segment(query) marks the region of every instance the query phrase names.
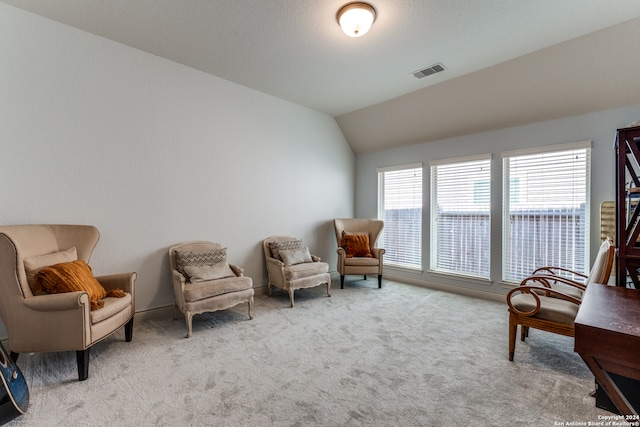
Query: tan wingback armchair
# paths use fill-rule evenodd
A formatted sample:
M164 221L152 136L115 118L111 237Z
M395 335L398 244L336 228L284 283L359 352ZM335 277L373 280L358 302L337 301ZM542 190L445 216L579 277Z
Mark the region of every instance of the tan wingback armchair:
M175 302L174 309L184 314L187 330L186 339L192 335L192 317L197 314L222 310L235 306L241 303L248 303L248 319L253 319L251 311L254 300L254 292L252 278L244 276L244 268L228 263L225 249L220 244L206 241L184 242L169 249L169 256L172 282Z
M271 287L275 286L288 292L291 306L294 307L294 291L298 289L313 287L326 284L328 294L330 298L331 278L329 271L329 265L316 256L309 254L307 249L298 238L287 236L273 236L263 240L263 246L268 275L268 295L271 296ZM302 253L301 257L295 255Z
M382 220L349 218L345 219L334 219L334 226L337 243L338 263L337 269L340 275L341 289L344 289L344 279L345 275L364 275L365 279L368 274L377 274L378 278L378 288L381 288L382 283L383 263L383 256L385 249L375 247L378 237L383 228L384 224ZM344 235L349 233L354 234L367 234L370 248L371 257L348 257L346 250L342 247L342 243Z
M84 225L15 225L0 227L0 315L9 335L11 357L15 361L22 352L49 352L76 351L79 381L84 381L88 376L90 347L116 331L121 327L125 326L125 338L126 342L132 341L133 321L135 311L134 288L136 273L132 272L95 277L106 290L122 289L127 294L122 298L104 298L104 307L91 311L88 293L82 291L56 294L34 295L28 280L28 274L35 274L34 265L41 264L40 268L66 261L58 258L72 252L77 259L88 262L93 250L99 239L99 232L95 227ZM32 268L25 268L25 260Z

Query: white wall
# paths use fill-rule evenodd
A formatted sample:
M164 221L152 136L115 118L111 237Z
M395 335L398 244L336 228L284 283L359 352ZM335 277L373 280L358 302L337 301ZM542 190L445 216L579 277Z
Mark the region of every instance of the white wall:
M286 234L301 237L312 251L336 267L335 240L331 219L354 215L354 155L333 118L189 68L51 21L0 3L0 185L3 202L0 206L0 223L80 223L96 225L102 235L91 261L95 274L137 271L137 312L173 304L166 252L171 245L190 240L212 240L227 245L230 262L243 266L256 287L267 283L261 241L272 234Z
M591 205L590 241L592 262L600 244L599 215L600 204L605 200L615 200L615 154L613 149L616 130L640 119L640 104L595 113L472 135L356 156L356 216L374 218L377 214L377 168L423 161L424 168L423 199L423 272L419 273L386 268L389 274L400 276L411 282L427 286L440 287L458 292L490 295L503 294L508 290L501 283L501 253L502 163L501 152L510 150L588 140L592 140ZM430 180L429 161L452 158L487 153L492 153L492 186L491 283L429 273L430 212L427 208L430 198Z

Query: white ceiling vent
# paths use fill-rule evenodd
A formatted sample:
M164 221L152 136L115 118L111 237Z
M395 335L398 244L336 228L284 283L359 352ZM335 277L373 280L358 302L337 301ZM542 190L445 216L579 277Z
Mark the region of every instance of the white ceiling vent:
M419 79L439 72L443 71L446 69L441 63L437 63L427 68L417 71L411 73L414 77L419 78Z

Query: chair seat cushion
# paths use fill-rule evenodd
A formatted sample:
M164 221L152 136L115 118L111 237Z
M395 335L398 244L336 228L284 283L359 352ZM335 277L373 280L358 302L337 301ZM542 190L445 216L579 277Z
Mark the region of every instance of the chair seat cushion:
M567 325L573 325L578 311L579 305L571 302L551 297L539 296L540 300L540 311L532 317L555 322ZM511 304L520 311L527 312L532 311L536 306L536 302L533 296L529 294L518 294L511 297Z
M557 283L552 283L550 288L558 291L581 300L583 295L583 291L573 286ZM554 297L554 294L552 294L551 297Z
M104 302L104 306L100 309L91 311L90 314L91 323L95 324L112 316L126 308L130 306L132 302L131 294L125 292L125 296L120 298L112 297L106 297L101 301Z
M251 289L253 285L251 277L231 277L194 283L187 283L184 292L185 301L192 302L233 292Z
M284 268L284 272L286 280L290 281L295 280L301 278L308 277L329 272L329 267L328 263L322 262L311 262L309 263L305 263L288 266Z
M380 261L376 258L360 257L354 257L352 258L345 258L345 262L344 262L346 266L378 266Z
M553 284L551 285L552 289L557 290L561 292L574 297L581 300L583 296L583 291L578 288L572 286L560 284Z

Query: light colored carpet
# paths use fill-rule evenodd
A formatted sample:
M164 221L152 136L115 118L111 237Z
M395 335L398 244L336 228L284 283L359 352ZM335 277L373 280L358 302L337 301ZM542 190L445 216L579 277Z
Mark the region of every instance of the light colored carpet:
M296 291L296 306L290 309L287 294L274 290L274 297L257 296L253 321L246 317L246 304L229 310L195 316L192 337L186 340L184 320L156 319L135 324L133 342L125 343L123 330L92 348L88 381L77 382L75 352L21 355L18 363L30 387L29 411L9 424L19 426L361 426L553 426L555 422L596 421L598 416L611 414L597 408L588 393L594 386L593 377L573 349L573 339L533 330L525 343L518 341L514 363L507 360L507 305L386 281L381 289L372 281L347 281L344 291L335 286L329 299L324 287Z

